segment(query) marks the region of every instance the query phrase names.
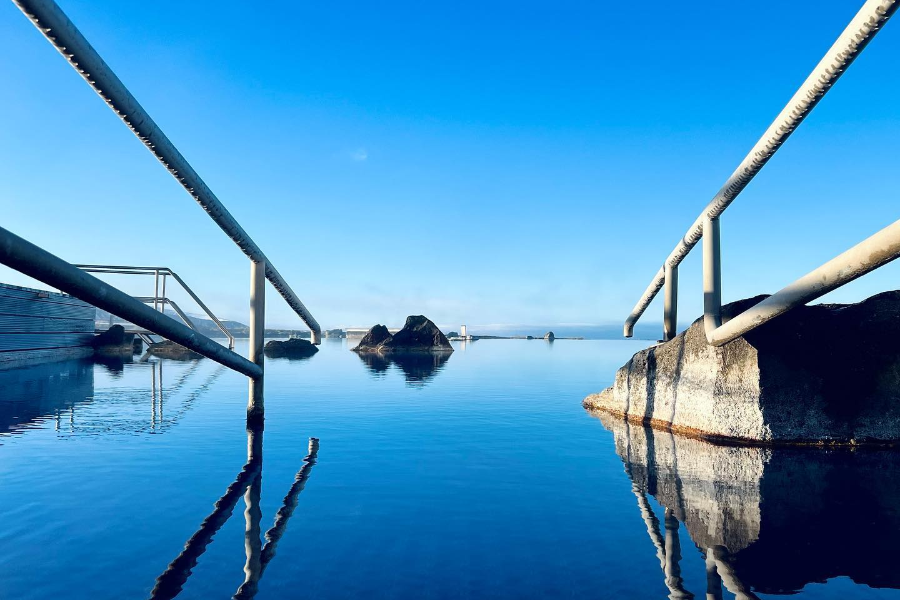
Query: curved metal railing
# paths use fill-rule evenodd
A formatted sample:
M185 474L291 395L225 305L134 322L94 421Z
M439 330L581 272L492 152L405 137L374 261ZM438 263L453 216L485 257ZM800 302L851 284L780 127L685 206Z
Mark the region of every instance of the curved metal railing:
M321 337L321 327L259 247L226 208L131 93L53 0L12 0L20 9L142 142L245 254L252 261L264 265L265 276L288 304L311 330L314 343Z
M193 329L197 329L176 303L166 296L166 278L170 275L204 312L229 341L229 349L233 350L235 342L234 336L177 273L167 267L151 267L104 265L77 264L73 265L85 272L127 275L155 275L155 295L151 297L142 297L138 299L146 303L152 302L155 308L163 311L166 304L170 305L184 322ZM160 304L164 307L158 308Z
M676 334L678 266L698 242L703 237L704 326L709 343L718 346L728 342L796 306L807 303L900 256L900 221L881 231L721 326L721 309L720 216L795 130L900 6L900 0L868 0L859 11L809 76L671 252L624 323L624 337L632 337L634 326L660 290L664 287L664 340L671 340Z
M241 357L206 337L144 305L120 291L33 244L0 227L0 262L23 273L187 347L251 377L248 420L263 418L263 349L265 305L264 296L266 278L310 329L312 342L318 344L321 338L320 326L268 258L230 213L130 92L53 0L12 0L15 4L47 39L200 205L251 261L249 360Z

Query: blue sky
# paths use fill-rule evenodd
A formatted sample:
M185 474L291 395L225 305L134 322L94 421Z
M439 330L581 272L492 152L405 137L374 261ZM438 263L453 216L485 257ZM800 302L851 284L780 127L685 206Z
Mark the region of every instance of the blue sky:
M324 327L401 324L406 315L424 313L440 324L605 324L623 320L669 251L858 10L861 1L721 3L375 3L121 2L61 0L60 5L268 255ZM177 270L221 316L247 321L249 265L240 252L10 2L0 5L0 71L0 213L3 226L72 262L163 264ZM899 74L900 24L890 23L722 219L724 301L779 289L897 218L900 143ZM853 301L898 285L900 265L890 265L828 296L832 301ZM681 318L689 321L701 312L699 250L681 267ZM269 287L269 326L300 326L299 321ZM149 280L109 279L133 294L149 294ZM33 286L27 279L0 266L0 281ZM661 309L656 302L645 318L659 322Z

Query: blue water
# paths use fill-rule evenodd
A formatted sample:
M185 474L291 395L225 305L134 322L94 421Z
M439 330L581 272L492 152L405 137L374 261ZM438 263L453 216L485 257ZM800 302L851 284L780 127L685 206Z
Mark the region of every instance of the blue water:
M724 598L763 589L758 597L797 591L802 598L897 598L897 516L891 481L900 479L894 454L788 454L770 451L739 454L594 417L582 410L581 398L610 384L614 372L644 342L486 340L459 346L447 362L367 364L348 349L346 340L325 340L318 355L305 361L267 360L265 432L253 434L262 484L244 495L249 438L244 425L247 380L207 360L183 363L168 360L108 366L74 361L0 373L0 598L145 598L152 597L205 598L231 598L245 580L245 526L250 522L250 579L259 578L256 598L627 598L704 597L707 590L706 554L720 558ZM300 471L293 509L259 576L259 550ZM782 550L775 565L765 563L773 548ZM186 563L175 561L192 538ZM310 437L319 439L318 453L310 456ZM201 526L210 514L222 527ZM213 528L213 539L196 542Z

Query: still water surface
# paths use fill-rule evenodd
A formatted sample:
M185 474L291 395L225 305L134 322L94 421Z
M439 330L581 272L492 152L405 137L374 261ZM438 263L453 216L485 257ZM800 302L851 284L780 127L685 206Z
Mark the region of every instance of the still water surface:
M899 598L900 451L840 452L722 448L589 415L579 406L583 396L608 385L614 372L642 342L486 340L460 347L448 360L365 361L348 350L346 340L325 340L318 355L306 361L268 360L265 432L248 435L243 423L247 380L209 361L97 365L76 361L0 373L0 597L5 598L325 598L766 598L793 592L800 598Z

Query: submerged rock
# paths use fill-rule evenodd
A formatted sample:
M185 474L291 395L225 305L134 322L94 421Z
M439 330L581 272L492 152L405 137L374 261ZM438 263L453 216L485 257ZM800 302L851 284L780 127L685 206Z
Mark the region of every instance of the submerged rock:
M152 355L158 357L182 361L203 359L202 355L194 351L169 340L151 344L148 348L147 352Z
M770 444L827 443L848 444L900 442L900 301L900 290L879 294L857 304L800 306L718 349L707 344L701 318L671 341L640 351L616 373L614 386L584 399L584 406L624 416L628 419L712 439ZM723 306L723 321L762 300L762 296Z
M318 348L309 341L304 339L293 338L284 341L272 340L266 343L264 347L264 353L266 357L273 358L302 359L311 357L318 352Z

